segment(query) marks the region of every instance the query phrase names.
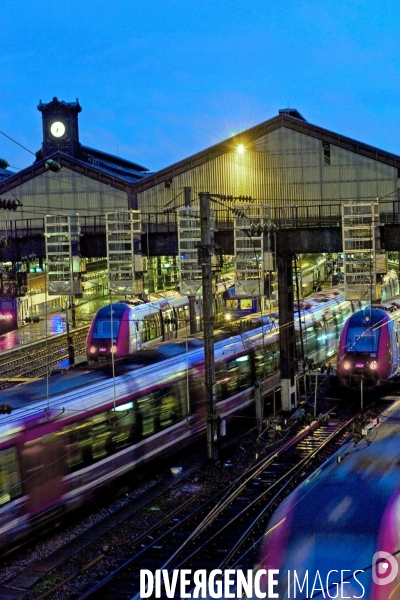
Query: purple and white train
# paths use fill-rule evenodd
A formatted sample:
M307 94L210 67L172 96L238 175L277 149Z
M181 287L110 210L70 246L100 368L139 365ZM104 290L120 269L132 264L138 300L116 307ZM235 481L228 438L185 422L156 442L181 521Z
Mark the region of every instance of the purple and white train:
M44 521L58 519L61 515L87 501L107 484L139 466L182 448L204 433L206 424L206 411L204 391L204 351L201 336L186 340L175 340L138 352L121 362L115 360L113 370L109 363L100 363L100 368L89 368L49 378L49 387L44 379L2 391L1 403L12 407L12 414L0 414L0 547L41 527ZM239 332L215 332L216 415L223 421L254 404L255 381L264 380L264 394L271 393L279 384L279 354L278 323L264 315ZM344 321L351 312L351 305L337 292L317 294L302 315L303 331L310 356L321 361L334 351Z
M339 383L348 388L355 388L360 387L362 383L367 388L373 388L389 381L400 374L399 324L400 314L400 303L394 300L386 302L379 306L369 306L354 313L346 322L340 337L337 358L337 372Z

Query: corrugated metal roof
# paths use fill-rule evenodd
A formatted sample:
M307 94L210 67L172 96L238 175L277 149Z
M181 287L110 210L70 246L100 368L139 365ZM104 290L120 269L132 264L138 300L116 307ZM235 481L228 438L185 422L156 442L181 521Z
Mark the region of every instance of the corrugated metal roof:
M135 192L139 193L171 179L194 168L202 165L226 153L230 153L241 143L251 147L259 138L280 128L286 128L333 145L384 164L400 169L400 156L384 151L309 123L296 109L282 109L279 115L240 133L172 165L160 170L152 175L148 174L144 180L137 182L134 186Z
M15 174L13 172L6 169L0 168L0 181L2 181L7 178Z
M120 168L137 172L148 172L147 168L117 156L106 153L102 151L85 146L81 144L81 150L90 158L96 159L100 160L106 164L110 165L114 165L116 168ZM93 161L91 161L94 165Z
M1 177L1 171L6 172L4 169L0 169L0 194L40 174L47 169L45 167L46 160L51 158L61 163L62 165L86 175L97 180L102 181L119 189L125 188L125 184L132 186L133 184L150 175L146 168L131 162L85 146L81 146L83 153L85 157L76 158L61 152L57 152L16 173L9 172L10 177Z

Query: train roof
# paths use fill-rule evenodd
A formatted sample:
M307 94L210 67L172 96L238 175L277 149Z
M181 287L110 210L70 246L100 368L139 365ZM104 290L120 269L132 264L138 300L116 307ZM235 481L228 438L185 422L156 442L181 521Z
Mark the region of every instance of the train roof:
M390 319L390 312L386 308L382 306L383 307L367 307L359 310L352 314L349 318L349 323L351 327L367 327L373 324L381 322L385 322Z

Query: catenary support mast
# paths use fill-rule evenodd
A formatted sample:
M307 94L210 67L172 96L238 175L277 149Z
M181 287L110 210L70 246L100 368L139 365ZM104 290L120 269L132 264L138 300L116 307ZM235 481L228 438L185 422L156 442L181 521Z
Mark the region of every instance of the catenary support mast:
M217 447L216 443L217 437L217 423L215 411L215 374L214 351L214 328L212 272L212 256L214 252L214 246L211 231L211 218L210 193L199 193L200 209L201 241L201 247L200 251L202 271L204 348L205 356L205 382L207 417L207 453L208 459L215 461L218 457Z

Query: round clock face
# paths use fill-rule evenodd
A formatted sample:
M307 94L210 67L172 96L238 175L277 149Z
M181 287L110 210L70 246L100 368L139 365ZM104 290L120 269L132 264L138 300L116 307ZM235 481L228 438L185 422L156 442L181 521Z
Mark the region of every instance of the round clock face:
M57 138L63 136L65 132L65 126L62 122L58 121L56 121L51 124L50 130L52 135Z

